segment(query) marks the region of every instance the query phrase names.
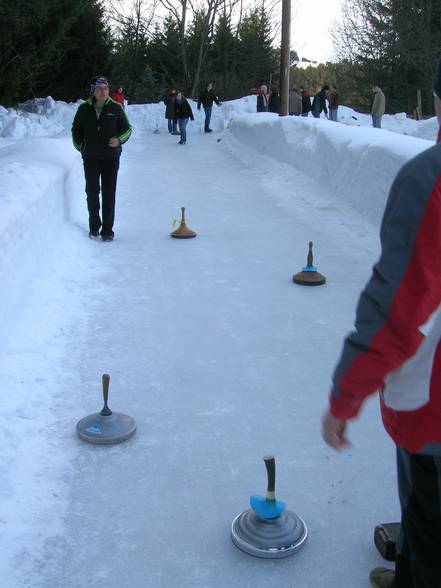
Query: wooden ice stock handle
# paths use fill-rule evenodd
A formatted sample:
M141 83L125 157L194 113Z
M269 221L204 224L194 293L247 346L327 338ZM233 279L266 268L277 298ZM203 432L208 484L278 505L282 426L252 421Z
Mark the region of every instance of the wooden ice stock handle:
M103 374L102 378L103 394L104 403L107 407L108 400L109 388L110 376L107 374Z
M270 500L275 500L275 459L273 455L269 454L263 457L267 471L268 480L267 493L266 499Z

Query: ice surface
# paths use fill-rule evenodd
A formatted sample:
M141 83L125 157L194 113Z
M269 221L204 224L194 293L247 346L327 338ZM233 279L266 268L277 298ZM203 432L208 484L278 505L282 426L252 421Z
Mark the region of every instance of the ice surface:
M364 588L370 567L383 563L373 545L373 526L398 518L393 447L381 426L376 398L371 399L350 432L354 447L339 455L326 448L320 437L320 417L325 407L331 373L346 332L351 328L355 304L378 253L378 223L392 179L402 163L432 143L384 131L317 121L248 114L256 102L252 97L215 109L214 134L203 135L201 114L191 126L185 148L166 133L152 134L158 121L164 130L163 106L128 107L136 131L123 152L118 187L115 242L108 244L88 240L82 165L67 136L74 107L47 101L15 113L0 111L0 118L31 120L24 134L6 135L0 146L0 389L2 393L0 453L0 576L5 587L209 588ZM229 528L234 516L247 507L250 494L263 494L266 476L262 455L274 452L277 462L277 496L306 521L310 532L308 545L291 559L272 561L255 560L238 551L230 541ZM78 419L101 408L100 377L105 371L111 374L109 405L136 418L139 430L129 442L116 447L95 447L81 442L74 434ZM314 263L327 278L327 286L311 289L293 285L291 276L305 265L309 239L314 242ZM184 205L188 226L199 234L191 241L175 241L168 236ZM40 138L33 116L54 117L53 138Z

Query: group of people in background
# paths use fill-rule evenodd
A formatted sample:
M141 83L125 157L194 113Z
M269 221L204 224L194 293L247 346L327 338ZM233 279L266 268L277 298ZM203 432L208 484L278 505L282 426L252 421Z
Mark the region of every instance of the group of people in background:
M330 121L338 122L339 95L336 86L324 84L318 88L311 102L311 95L304 87L300 86L298 91L296 88L290 89L289 95L288 112L290 116L300 116L307 117L310 112L314 118L320 118L322 111ZM268 112L279 113L280 103L280 96L277 88L269 93L267 84L262 84L258 89L254 88L251 90L257 94L257 101L256 106L257 112ZM373 97L371 103L370 113L372 118L372 125L376 128L381 128L381 122L385 109L386 102L384 94L378 83L372 85Z
M296 87L290 90L289 97L288 111L290 116L301 116L306 117L311 113L314 117L319 118L322 110L330 120L337 122L339 101L339 97L335 86L324 85L317 89L317 93L313 97L311 104L311 94L301 85L298 91ZM257 95L257 112L268 112L279 113L280 103L280 97L277 87L270 93L266 84L262 84L259 88L253 90ZM329 105L329 117L328 114L328 107L327 102Z
M190 104L182 92L177 90L176 85L170 85L164 98L163 102L166 108L165 113L165 117L168 122L168 130L171 135L180 135L179 144L185 145L187 140L187 125L190 120L194 120L193 113ZM205 114L204 129L205 134L213 132L210 126L213 104L222 105L214 90L212 82L208 82L200 95L197 106L200 111L202 106Z

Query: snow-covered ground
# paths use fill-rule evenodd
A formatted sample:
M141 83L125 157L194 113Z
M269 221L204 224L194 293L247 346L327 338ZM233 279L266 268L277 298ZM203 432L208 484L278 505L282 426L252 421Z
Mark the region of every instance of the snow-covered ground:
M354 448L337 455L323 445L319 431L331 374L345 334L351 327L356 300L378 254L378 225L392 179L404 162L430 145L436 134L435 120L415 122L401 116L385 117L384 126L395 132L369 128L370 118L341 107L341 123L254 113L255 96L215 108L212 135L203 134L203 117L196 111L185 148L166 132L162 105L128 106L135 133L123 152L118 188L115 243L89 241L81 161L70 142L69 129L76 106L44 99L15 110L0 110L0 388L2 392L0 450L0 576L6 588L78 588L95 585L107 588L240 588L366 588L368 570L382 562L372 542L373 526L398 517L393 445L382 430L376 398L370 401L350 431ZM239 552L229 540L229 526L235 515L246 507L249 495L265 490L264 452L276 453L278 495L309 524L309 542L297 556L276 561L254 559ZM139 430L131 441L114 447L89 446L75 437L76 420L100 408L100 377L105 371L111 374L110 406L136 417ZM323 288L304 289L293 284L290 277L305 264L308 240L314 240L315 261L329 280ZM167 237L182 205L187 207L187 224L198 232L197 239L181 242Z

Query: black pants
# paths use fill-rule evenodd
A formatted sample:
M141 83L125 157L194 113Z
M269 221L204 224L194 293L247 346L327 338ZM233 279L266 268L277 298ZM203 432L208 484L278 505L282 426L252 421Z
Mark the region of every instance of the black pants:
M403 449L397 448L398 483L402 515L401 528L401 534L397 546L396 571L396 588L441 588L441 457L427 456L411 454Z
M85 175L86 185L87 202L89 215L89 230L92 232L98 232L101 226L101 235L106 236L113 235L113 229L115 209L115 198L117 178L119 166L119 157L113 157L115 158L101 159L84 158L83 162ZM100 216L100 202L99 195L101 190L102 192L102 223Z

